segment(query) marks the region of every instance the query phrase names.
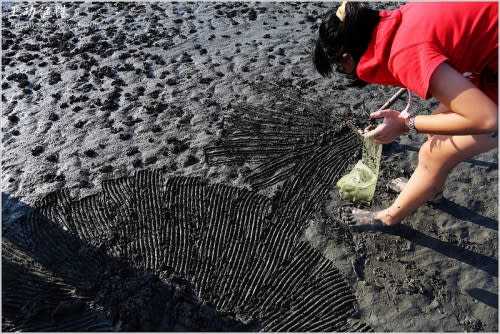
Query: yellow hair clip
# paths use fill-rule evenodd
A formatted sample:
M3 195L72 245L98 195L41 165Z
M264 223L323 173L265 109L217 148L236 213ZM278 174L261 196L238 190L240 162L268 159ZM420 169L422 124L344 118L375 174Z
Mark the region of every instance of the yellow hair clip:
M345 15L345 9L347 1L343 1L341 5L337 10L336 15L342 23L343 21L344 23Z

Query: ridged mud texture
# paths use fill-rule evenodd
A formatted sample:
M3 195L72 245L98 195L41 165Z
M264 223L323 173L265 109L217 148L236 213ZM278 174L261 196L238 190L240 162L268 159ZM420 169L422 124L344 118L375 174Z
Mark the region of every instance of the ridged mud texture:
M243 160L264 161L248 179L254 188L259 189L284 181L280 192L269 198L255 191L208 183L199 178L167 177L157 170L143 170L133 176L104 182L101 193L76 201L63 191L49 195L20 219L3 227L3 307L4 330L80 331L97 330L172 330L167 314L177 312L169 301L177 296L175 280L186 281L200 303L211 305L219 312L211 317L214 322L227 321L224 327L204 326L190 329L264 331L371 331L370 327L350 318L356 311L356 299L337 268L304 240L303 235L311 217L323 204L329 191L345 170L360 145L354 135L329 120L327 111L305 104L289 107L285 105L274 110L240 106L240 112L227 119L226 134L218 145L207 148L207 160L211 163ZM42 306L36 307L33 301L39 299ZM31 314L27 311L30 307L37 311Z
M286 88L270 83L261 83L253 86L256 92L271 97L269 103L260 105L236 104L233 111L225 117L223 136L217 143L205 149L206 160L211 165L252 163L256 165L245 180L253 190L261 190L281 184L281 189L275 193L272 202L274 208L272 218L264 237L264 244L270 247L259 254L270 258L253 266L251 282L260 288L268 284L265 280L270 279L267 296L264 300L254 299L250 305L259 304L264 308L269 307L273 309L270 316L264 320L264 330L295 331L353 330L358 331L371 330L367 325L357 323L351 327L345 326L344 321L354 312L352 295L346 288L340 275L330 262L317 258L318 254L299 239L313 213L318 211L332 188L359 152L361 141L333 116L334 111L318 102L304 99L296 88ZM314 272L313 277L320 282L319 287L303 276L307 272ZM277 277L276 270L283 267L283 260L287 267ZM295 312L285 311L284 305ZM304 293L294 290L300 286ZM260 282L263 275L264 281ZM285 291L279 290L286 287Z
M278 184L292 177L303 182L311 182L308 173L312 173L321 164L321 168L344 167L342 163L350 160L359 151L360 145L353 136L349 135L345 124L340 123L338 118L332 117L335 111L318 102L302 98L298 90L291 87L282 87L272 83L253 84L254 91L270 98L269 104L253 105L242 103L233 106L233 111L224 118L224 129L222 138L215 144L205 148L206 162L212 165L227 164L257 163L257 167L246 178L252 189L259 190ZM334 150L336 155L333 157L326 152ZM328 183L320 188L327 188L332 185ZM334 172L332 176L337 176Z
M165 179L159 171L143 171L130 178L109 181L104 184L102 193L73 202L65 191L50 195L24 218L3 228L3 313L5 330L80 331L111 330L117 326L129 329L140 328L128 323L127 312L122 311L124 306L141 298L150 322L149 329L154 330L160 326L169 288L158 278L175 276L188 280L200 300L214 305L219 312L237 314L242 322L259 321L251 330L280 331L301 331L368 330L368 326L347 320L355 311L355 299L339 271L301 238L308 217L318 204L307 185L292 180L289 188L278 203L254 192L218 184L207 184L196 178L181 177ZM321 175L336 174L316 168L315 179L322 183ZM156 282L145 298L141 285L151 285L151 281ZM329 150L318 155L333 159L336 152ZM30 315L28 308L36 310Z

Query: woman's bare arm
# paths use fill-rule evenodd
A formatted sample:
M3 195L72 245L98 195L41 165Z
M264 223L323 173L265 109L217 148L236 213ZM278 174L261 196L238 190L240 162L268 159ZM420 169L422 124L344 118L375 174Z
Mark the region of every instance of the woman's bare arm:
M446 63L439 65L431 77L429 90L432 96L438 100L452 112L441 113L430 115L420 115L415 118L415 124L416 128L419 132L431 134L458 135L464 135L488 133L497 131L498 123L498 106L484 93L467 79Z
M443 135L470 135L491 133L497 131L498 123L498 106L476 86L446 63L443 63L437 67L431 77L429 90L431 94L441 102L440 106L430 115L416 115L415 120L415 128L421 133ZM365 137L373 137L377 143L389 143L407 131L409 120L404 120L396 110L383 110L371 113L371 118L384 118L383 123L372 130L364 134Z

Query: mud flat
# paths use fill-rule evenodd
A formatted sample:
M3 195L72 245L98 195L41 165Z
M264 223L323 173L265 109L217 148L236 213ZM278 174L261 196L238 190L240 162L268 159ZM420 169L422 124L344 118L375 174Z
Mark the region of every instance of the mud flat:
M359 160L360 144L344 124L350 118L360 128L367 123L366 113L378 109L396 88L369 86L362 90L346 86L345 82L323 79L313 69L310 57L320 15L330 9L330 3L179 3L116 2L110 3L66 3L64 9L54 3L4 4L2 10L2 329L6 331L371 331L498 331L498 153L497 149L460 164L448 178L444 204L422 207L399 227L368 233L354 230L340 221L337 210L345 204L338 197L335 182ZM388 179L410 175L417 162L417 150L425 135L412 142L406 137L384 148L381 173L373 208L387 206L395 197L384 190ZM436 102L416 100L414 109L428 114ZM390 9L397 3L373 4ZM405 106L402 98L394 108Z

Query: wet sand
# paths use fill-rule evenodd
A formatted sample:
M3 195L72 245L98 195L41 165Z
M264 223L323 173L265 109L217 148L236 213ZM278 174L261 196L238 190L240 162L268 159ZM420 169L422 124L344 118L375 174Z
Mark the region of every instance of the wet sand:
M341 221L337 210L344 205L334 184L359 160L361 145L345 124L350 118L361 129L367 122L367 113L378 109L398 88L369 86L361 90L345 86L343 81L321 78L312 67L311 53L318 26L317 17L333 6L327 3L114 3L67 3L64 12L54 4L17 5L16 13L4 3L2 14L2 304L2 330L47 331L140 331L498 331L498 153L497 149L460 164L448 178L442 205L422 207L396 228L372 232L356 231ZM420 134L415 141L405 137L384 147L381 172L372 209L385 207L396 197L384 188L391 178L410 175L417 162L418 147L426 138ZM430 113L436 102L416 99L413 108L423 114ZM377 3L378 8L393 8L397 3ZM393 108L404 108L404 96Z

